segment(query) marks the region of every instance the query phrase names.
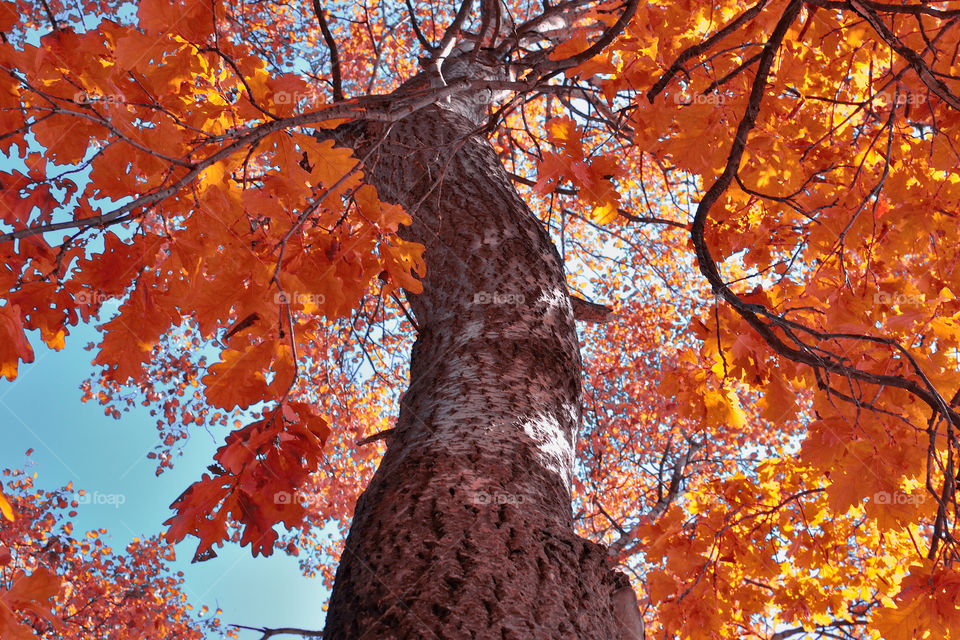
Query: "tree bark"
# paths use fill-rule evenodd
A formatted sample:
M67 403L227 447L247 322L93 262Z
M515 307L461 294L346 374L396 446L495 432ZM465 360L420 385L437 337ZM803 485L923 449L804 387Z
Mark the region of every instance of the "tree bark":
M399 418L380 467L358 502L330 601L324 637L331 639L378 638L614 639L639 637L631 612L623 613L624 577L608 568L606 549L574 534L570 494L576 436L581 414L581 359L562 262L547 233L517 193L488 141L472 133L476 126L461 115L435 105L393 124L363 122L342 136L362 156L374 149L365 172L384 200L404 206L414 219L403 237L424 244L428 269L422 294L407 296L420 329L411 356L410 384L402 398Z

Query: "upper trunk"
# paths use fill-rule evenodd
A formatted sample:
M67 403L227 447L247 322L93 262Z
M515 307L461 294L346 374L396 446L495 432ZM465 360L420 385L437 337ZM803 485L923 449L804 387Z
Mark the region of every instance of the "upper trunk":
M571 507L571 478L581 406L581 359L561 260L543 227L518 195L488 141L471 133L476 127L462 116L434 105L392 125L369 123L352 128L351 142L360 156L378 145L368 162L367 177L384 199L404 206L414 220L404 237L424 244L428 268L422 295L408 296L420 330L411 358L410 385L402 399L399 419L379 468L359 501L337 574L327 618L325 638L555 638L606 639L635 636L622 631L613 592L623 593L623 579L608 568L605 549L574 534Z

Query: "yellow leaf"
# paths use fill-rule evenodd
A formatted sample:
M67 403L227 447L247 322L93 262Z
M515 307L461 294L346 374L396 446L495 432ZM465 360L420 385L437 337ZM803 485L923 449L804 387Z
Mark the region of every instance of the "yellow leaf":
M15 521L15 515L12 507L5 497L1 492L0 495L0 512L7 520L11 521Z
M598 224L605 224L611 222L616 216L617 212L617 208L609 203L605 203L594 208L591 214L591 218Z

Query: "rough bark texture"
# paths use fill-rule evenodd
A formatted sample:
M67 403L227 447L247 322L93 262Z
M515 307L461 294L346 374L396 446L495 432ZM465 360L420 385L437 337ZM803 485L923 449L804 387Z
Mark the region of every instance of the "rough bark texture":
M330 601L325 638L333 639L374 638L608 639L637 636L623 631L614 593L623 590L622 577L608 569L605 550L573 533L570 486L581 403L580 354L561 261L544 229L513 188L493 149L462 116L434 105L392 125L369 123L352 128L349 139L360 156L382 140L368 163L368 179L386 200L403 205L415 220L404 236L426 245L427 274L422 295L408 297L420 329L412 354L410 386L402 399L399 420L377 473L359 500Z

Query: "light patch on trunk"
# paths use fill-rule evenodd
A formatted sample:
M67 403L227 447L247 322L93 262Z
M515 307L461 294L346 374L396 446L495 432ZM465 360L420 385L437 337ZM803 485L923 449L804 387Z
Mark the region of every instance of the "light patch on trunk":
M536 444L544 468L557 474L561 477L567 490L572 493L572 478L574 458L567 434L556 416L548 415L541 415L521 423L522 430Z

